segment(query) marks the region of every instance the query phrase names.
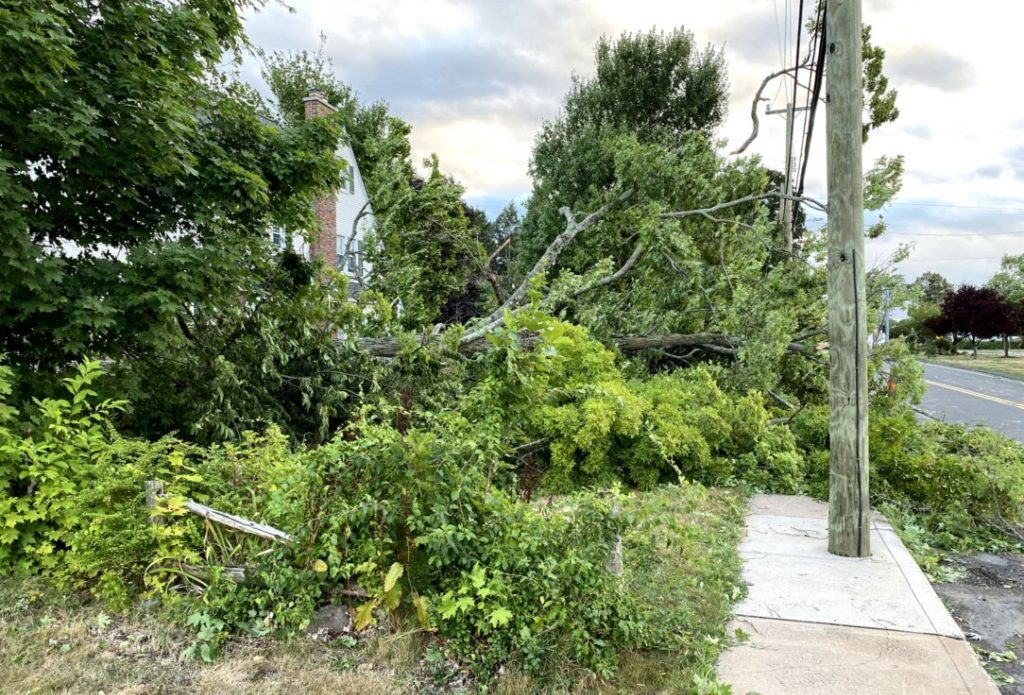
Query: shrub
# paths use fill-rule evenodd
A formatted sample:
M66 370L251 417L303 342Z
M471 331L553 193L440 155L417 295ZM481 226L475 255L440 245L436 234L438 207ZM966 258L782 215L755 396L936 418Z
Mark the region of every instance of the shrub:
M710 484L721 484L740 476L749 476L752 486L768 485L774 476L779 489L795 490L802 476L802 460L791 437L769 425L769 414L759 393L728 394L719 387L717 369L701 366L643 379L628 379L616 365L614 354L579 328L539 314L529 314L495 339L496 346L482 360L485 372L480 385L467 396L465 410L475 419L491 418L505 424L508 438L515 442L545 442L548 453L543 481L545 488L560 492L621 481L643 489L674 480L680 471L688 478ZM530 352L519 350L517 330L526 329L539 333L538 343Z
M230 563L231 557L224 555L224 546L205 542L209 532L202 521L186 512L181 503L190 498L224 511L254 519L293 522L274 501L277 484L296 464L283 434L274 426L264 434L244 433L239 443L201 447L168 437L153 443L116 438L111 442L102 463L89 472L88 482L68 505L75 521L65 529L65 553L57 574L69 585L87 591L114 604L123 605L142 588L161 589L178 582L182 564L215 567ZM162 480L165 496L152 511L146 508L144 483L148 480ZM235 550L240 562L247 560L251 549L242 544ZM151 523L150 513L164 517L164 524Z
M981 545L999 538L999 530L1024 521L1024 446L983 427L969 429L964 426L940 423L913 424L901 437L901 451L886 450L883 457L875 459L878 499L890 501L917 514L923 526L933 533L933 542L941 547L962 548Z
M76 499L88 486L92 472L105 465L110 455L110 443L115 435L108 418L110 414L123 407L124 401L105 400L94 403L95 391L90 387L103 371L98 361L85 359L71 377L63 379L68 398L34 400L35 411L26 423L18 423L19 411L2 400L12 392L10 369L0 364L0 530L0 566L13 566L23 571L37 569L51 570L57 567L67 531L78 522Z
M414 608L421 625L449 639L457 654L485 673L511 659L521 660L529 671L541 671L547 657L557 654L601 673L610 673L616 648L624 646L630 623L628 602L621 600L606 567L614 539L626 520L613 514L610 501L590 495L568 499L558 512L546 516L514 499L490 483L503 452L499 435L490 425L473 425L454 412L435 416L431 427L414 427L404 434L380 421L389 419L365 412L358 431L305 454L306 465L284 487L284 494L308 521L296 536L295 565L313 570L303 578L312 592L329 596L335 586L367 594L357 611L357 627L376 621L376 608L394 608L403 603Z
M870 414L869 425L872 503L898 509L914 518L910 521L928 532L931 544L952 549L974 547L994 542L1002 536L999 530L1024 521L1024 446L983 427L967 428L961 425L918 421L912 409L904 403L898 407L875 406ZM808 489L818 497L828 497L828 409L824 405L805 409L790 424L808 462Z

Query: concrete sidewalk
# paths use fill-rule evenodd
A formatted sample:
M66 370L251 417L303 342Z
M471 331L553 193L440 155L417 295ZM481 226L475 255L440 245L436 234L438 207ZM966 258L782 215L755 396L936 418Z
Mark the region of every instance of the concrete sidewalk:
M750 639L724 652L719 663L720 679L732 685L736 695L810 695L997 695L998 691L977 660L959 628L889 524L879 515L872 521L870 558L835 557L827 552L827 505L805 497L760 495L751 500L746 537L740 547L749 594L737 607L733 627L747 633Z

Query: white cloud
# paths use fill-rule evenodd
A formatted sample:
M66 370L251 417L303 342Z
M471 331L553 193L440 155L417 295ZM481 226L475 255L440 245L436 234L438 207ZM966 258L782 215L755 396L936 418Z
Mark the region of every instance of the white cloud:
M529 194L527 168L534 137L543 119L555 117L573 73L590 73L594 43L603 34L682 26L692 31L698 44L724 47L732 90L729 114L718 134L735 145L749 134L751 97L764 75L792 58L797 23L790 3L738 0L714 3L703 0L595 0L380 0L370 3L347 0L294 0L295 13L272 5L246 22L253 42L269 50L315 48L323 31L339 74L367 100L384 99L413 125L414 155L419 158L436 151L445 167L466 185L471 198L494 204ZM875 131L865 149L866 165L882 154L905 154L907 171L902 201L1019 208L1024 173L1023 121L1011 90L1019 80L1015 50L1024 8L1010 0L991 0L982 12L964 12L956 3L931 0L865 0L864 21L873 26L873 41L887 50L890 85L899 91L900 120ZM870 252L885 255L901 241L915 240L915 253L902 267L912 276L936 268L955 281L982 281L997 268L1000 254L1024 252L1024 213L1009 212L998 218L972 208L936 208L908 205L890 210L890 235L868 243ZM780 117L762 117L761 135L750 149L770 166L782 167L784 128ZM824 108L819 111L808 174L808 194L824 199ZM784 105L791 86L779 82L767 91L775 109ZM1021 232L994 237L940 236L1013 231ZM250 58L244 73L252 77L259 73Z

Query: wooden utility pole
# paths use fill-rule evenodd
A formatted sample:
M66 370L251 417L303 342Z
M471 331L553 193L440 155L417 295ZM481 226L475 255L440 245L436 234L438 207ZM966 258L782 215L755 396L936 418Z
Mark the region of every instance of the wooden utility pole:
M786 148L785 171L785 192L786 196L792 196L794 187L793 177L794 173L793 142L793 134L795 122L794 102L787 103L786 112ZM793 209L794 201L790 198L782 199L782 221L785 238L785 250L791 253L793 245ZM793 99L796 100L796 94L794 89Z
M784 109L766 110L767 115L782 114L786 117L786 132L784 168L785 176L783 187L783 191L787 197L782 198L780 202L779 221L783 229L785 241L785 250L790 253L793 249L793 243L794 235L793 231L794 201L789 196L793 196L795 187L795 158L793 154L793 140L795 121L795 114L800 111L808 110L808 107L796 107L791 100Z
M870 555L869 539L870 519L868 461L868 411L866 353L866 329L862 170L862 87L861 0L829 0L826 7L827 95L828 275L828 316L830 347L830 463L829 552L842 556L861 557Z

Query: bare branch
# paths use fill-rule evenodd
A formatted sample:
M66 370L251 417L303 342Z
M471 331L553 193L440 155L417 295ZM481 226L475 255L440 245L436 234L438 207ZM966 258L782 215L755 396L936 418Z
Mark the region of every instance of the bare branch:
M493 251L487 259L486 262L487 267L489 267L496 257L510 244L512 236L510 235Z
M483 267L482 270L484 276L492 287L498 302L504 302L505 300L504 292L501 286L499 279L495 273L487 267Z
M561 251L581 233L601 220L613 205L628 200L634 193L636 189L628 189L620 194L618 198L605 204L579 222L569 208L564 207L559 210L566 219L566 229L555 238L528 273L515 291L495 310L491 314L480 321L475 328L464 335L461 342L470 343L503 324L506 311L514 310L524 301L531 283L535 277L544 272L556 261ZM724 202L705 208L664 213L658 216L663 219L681 219L698 215L712 218L711 213L743 204L771 198L783 198L803 202L823 212L827 212L826 205L808 197L787 195L776 190L766 193L747 196L734 200Z
M576 297L600 287L608 285L613 283L620 279L630 271L645 251L643 244L638 244L631 255L623 265L613 273L601 278L586 286L575 291L572 296Z
M800 66L789 67L772 73L765 77L760 86L755 94L751 107L752 131L749 137L735 150L729 154L736 155L741 154L757 138L759 131L759 122L757 110L758 105L762 99L762 94L767 85L773 80L781 76L787 75L809 65L809 61L805 60Z
M366 200L361 207L353 221L351 231L344 248L344 253L343 257L346 263L351 253L351 247L358 233L358 225L362 218L374 214L369 210L370 200ZM354 273L355 278L360 288L364 287L364 278L362 272L357 263L357 269Z
M495 259L505 248L509 246L512 237L509 234L488 257L481 267L481 271L492 287L498 302L501 304L506 300L505 294L501 286L499 279L492 269L491 264Z
M797 410L797 406L794 405L777 392L773 390L769 389L767 392L774 400L784 407L790 410Z
M670 212L659 215L663 219L682 219L694 216L708 216L715 212L748 203L773 198L787 199L802 202L822 212L827 213L827 205L809 197L788 195L778 191L770 191L766 193L747 196L741 198L723 202L706 208Z
M463 336L462 342L467 343L477 339L503 324L505 312L517 307L524 301L531 283L536 276L546 271L557 259L562 250L579 234L600 221L613 204L623 202L633 195L635 189L630 189L620 194L615 200L605 204L579 222L569 208L565 207L560 209L567 222L565 230L555 238L525 277L519 286L498 308L482 321L478 327Z
M692 349L683 359L690 357L697 350L734 358L738 357L738 347L746 342L745 338L719 333L695 333L691 334L678 334L613 336L608 342L623 352L630 353L651 350L664 354L665 350L683 347ZM399 341L394 337L364 338L357 340L360 348L374 357L393 358L399 353ZM458 347L459 353L468 356L484 352L491 347L491 343L481 336L469 341L463 341ZM819 364L826 364L815 353L814 349L792 341L785 347L788 352L801 355ZM519 347L526 350L534 348L540 337L537 333L523 331L518 334Z

